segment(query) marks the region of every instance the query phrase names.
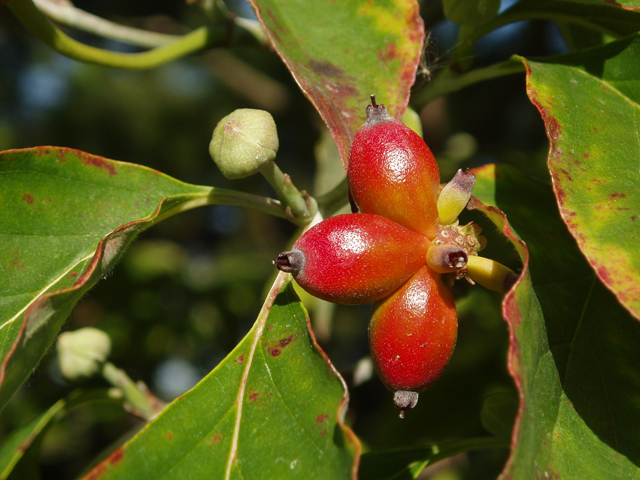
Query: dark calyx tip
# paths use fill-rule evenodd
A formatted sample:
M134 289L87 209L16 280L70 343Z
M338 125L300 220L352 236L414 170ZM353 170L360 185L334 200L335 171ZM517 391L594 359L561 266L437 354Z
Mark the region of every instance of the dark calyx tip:
M284 252L278 255L278 258L273 262L278 269L284 272L289 273L295 276L303 269L305 261L304 255L301 251L297 250L291 250L293 251Z
M417 392L409 391L404 391L396 391L394 395L394 401L397 407L401 409L399 416L399 418L404 419L404 412L407 410L413 409L418 403L419 394Z
M447 258L447 266L452 269L457 270L465 267L468 261L468 256L463 250L459 249L448 253Z
M450 183L452 187L456 188L456 189L470 194L475 184L476 179L475 175L468 173L469 171L464 172L460 168L453 178Z
M382 123L391 121L395 120L388 113L384 105L376 103L375 94L371 94L371 105L367 106L366 112L367 116L367 119L365 123L366 126L373 126Z

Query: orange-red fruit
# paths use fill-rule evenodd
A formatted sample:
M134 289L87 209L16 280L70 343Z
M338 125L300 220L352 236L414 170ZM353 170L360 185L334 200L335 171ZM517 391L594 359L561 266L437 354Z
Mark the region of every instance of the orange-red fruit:
M439 377L449 360L455 346L457 335L457 318L454 300L449 288L443 283L439 274L424 266L419 272L389 297L375 304L369 330L370 348L375 367L380 377L387 387L394 391L418 392L428 387Z
M425 236L405 228L381 216L366 214L346 214L327 219L310 229L295 242L291 251L281 253L275 263L279 269L291 273L301 287L314 296L339 304L366 304L383 298L399 287L425 264L425 258L430 242Z
M438 225L437 199L440 179L439 170L433 155L423 139L404 124L390 116L383 105L376 105L374 101L367 109L367 121L356 133L349 158L348 173L349 186L353 199L362 213L378 214L394 221L407 228L420 232L431 238L435 236Z

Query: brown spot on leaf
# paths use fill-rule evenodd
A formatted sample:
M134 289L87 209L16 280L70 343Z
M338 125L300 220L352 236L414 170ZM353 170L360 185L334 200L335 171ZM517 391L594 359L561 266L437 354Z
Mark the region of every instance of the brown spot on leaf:
M322 423L328 419L330 415L326 414L319 414L316 418L315 422L316 421L318 423Z
M22 196L22 200L29 204L33 204L34 200L34 198L31 194L27 193L26 193Z
M327 430L325 429L324 429L320 432L321 436L325 436L327 434Z
M625 198L626 196L626 194L622 193L613 193L609 195L612 198Z
M597 127L593 127L593 131L596 133L598 133L598 131Z
M221 434L216 434L216 435L207 440L207 443L211 445L214 444L218 443L222 438Z
M637 217L638 216L632 216L630 217L631 221L635 221Z
M588 159L592 156L590 154L585 152L584 154L583 152L583 156Z
M312 59L309 62L311 69L318 75L326 77L339 78L344 77L344 70L328 61L320 61Z
M254 392L250 394L248 398L251 401L256 402L258 401L259 393L260 392Z
M285 347L288 345L295 339L293 335L290 335L289 337L281 339L279 343L280 346L284 348ZM297 335L296 336L297 338Z
M22 263L20 259L20 255L18 251L14 251L12 255L12 260L11 258L10 263L14 266L16 270L21 270L24 268L24 264Z
M389 62L397 59L399 55L396 46L396 42L392 42L387 44L383 51L378 51L378 55L379 59L383 62Z
M277 342L266 348L267 352L273 357L279 356L282 352L282 350L298 338L298 334L293 334L288 337L280 339Z
M607 284L611 284L612 280L607 269L603 266L599 266L596 270L598 275L601 279L601 280Z
M559 170L566 176L569 181L573 181L573 180L570 174L567 170L563 169Z
M78 154L83 163L88 166L93 166L102 169L106 170L111 177L117 174L117 172L114 165L108 162L106 159L99 157L87 154L83 152L78 152Z
M240 354L234 361L235 363L242 364L244 362L245 358L245 354Z
M170 432L166 432L168 433L166 434L168 439L171 440L172 440L172 434Z

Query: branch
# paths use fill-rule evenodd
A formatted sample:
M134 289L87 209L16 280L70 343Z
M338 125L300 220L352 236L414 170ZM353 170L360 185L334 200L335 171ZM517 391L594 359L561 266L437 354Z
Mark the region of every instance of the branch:
M229 26L201 27L181 37L175 41L158 47L146 52L129 54L118 53L85 45L69 37L52 24L47 18L36 6L32 0L9 0L7 5L17 18L38 38L57 52L68 57L79 61L117 68L134 69L143 69L152 68L213 45L222 45L228 43L230 31ZM244 28L236 28L238 35L246 35L255 38L252 33Z
M487 67L480 68L461 74L455 73L451 68L447 68L422 90L413 96L411 103L417 106L423 106L438 97L445 94L457 91L479 82L507 75L525 72L525 66L519 58L514 56L509 60L491 65Z
M141 47L152 48L178 41L182 36L158 33L117 24L77 8L70 4L62 5L50 0L33 0L36 6L51 19L61 24L89 32L102 37L120 41Z

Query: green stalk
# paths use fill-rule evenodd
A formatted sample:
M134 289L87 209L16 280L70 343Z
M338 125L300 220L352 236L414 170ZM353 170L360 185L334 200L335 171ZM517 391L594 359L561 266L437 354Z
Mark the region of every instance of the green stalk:
M280 200L286 205L287 217L295 223L302 226L310 222L317 210L317 206L315 200L307 195L303 195L293 184L289 176L283 173L274 161L269 161L260 171L275 190Z
M111 384L122 391L124 396L124 400L134 409L134 411L147 420L151 420L164 408L165 404L151 394L145 387L144 389L137 383L132 380L123 370L118 368L110 362L106 362L103 366L102 373L103 377Z
M11 0L6 4L25 27L29 29L34 35L57 52L70 58L79 61L117 68L134 69L143 69L152 68L197 51L212 44L221 44L228 39L228 28L220 26L216 28L202 27L183 36L179 40L142 53L125 54L108 51L83 44L74 40L55 27L31 0Z
M180 202L173 208L170 207L159 215L153 221L153 225L179 213L207 205L232 205L251 209L278 217L283 218L288 218L285 206L281 202L277 200L248 193L231 190L212 187L202 187L202 193L198 195L189 195L191 200L184 202ZM179 197L173 197L172 200L179 200Z
M472 70L462 74L457 74L450 68L445 69L442 73L435 77L424 89L413 96L411 102L418 109L423 106L442 95L454 92L479 82L508 75L525 72L525 66L519 58L514 56L509 60L501 62L485 67Z

